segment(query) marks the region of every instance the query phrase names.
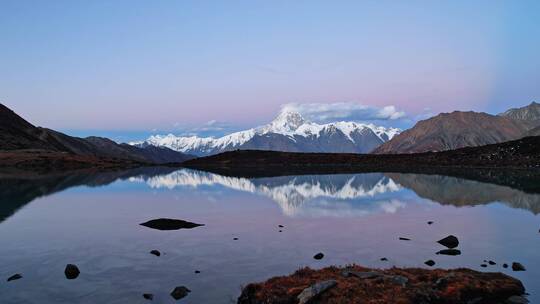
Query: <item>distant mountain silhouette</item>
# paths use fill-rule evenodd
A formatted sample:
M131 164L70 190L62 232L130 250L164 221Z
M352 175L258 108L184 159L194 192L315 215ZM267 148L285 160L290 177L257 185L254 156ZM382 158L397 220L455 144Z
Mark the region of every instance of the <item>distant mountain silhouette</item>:
M141 148L135 147L125 144L118 144L113 141L106 138L96 137L81 138L69 136L60 132L45 128L37 127L28 122L4 105L0 104L0 151L34 150L41 150L51 152L58 152L71 154L79 156L103 158L109 158L127 160L150 164L179 163L194 157L163 147L147 147Z

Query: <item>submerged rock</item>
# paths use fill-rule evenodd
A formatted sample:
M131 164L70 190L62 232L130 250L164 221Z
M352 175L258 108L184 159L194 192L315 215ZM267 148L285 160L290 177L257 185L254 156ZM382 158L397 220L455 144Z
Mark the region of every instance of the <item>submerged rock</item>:
M491 303L504 304L507 298L520 297L526 292L523 286L519 280L500 273L484 273L467 269L444 270L440 269L431 270L418 268L408 268L372 269L359 266L351 266L344 269L337 267L329 267L318 270L303 268L288 276L276 277L270 279L265 282L250 284L243 289L237 303L242 304L265 303L281 303L285 304L306 303L360 303L364 304L395 303L407 304L430 303Z
M172 291L170 295L176 300L182 299L183 298L187 296L191 291L187 287L183 286L177 286L179 287L175 287L173 291Z
M438 255L445 255L456 256L461 254L461 251L456 249L443 249L445 250L441 250L436 253Z
M317 260L321 260L324 256L324 254L320 252L316 254L312 257Z
M512 265L512 270L515 271L524 271L526 270L524 266L522 264L517 262L513 262Z
M438 243L448 248L454 248L458 247L459 243L459 242L458 238L452 235L450 235L438 241Z
M153 294L145 293L144 295L143 293L143 298L149 300L153 300L154 297Z
M309 287L304 289L297 297L298 301L299 304L305 304L309 302L331 288L336 286L337 282L334 280L326 280L328 281L319 282L314 284Z
M80 272L77 266L73 264L67 264L64 272L67 279L75 279L79 276Z
M150 250L150 254L152 254L159 257L161 255L160 251L156 250L152 250L151 252Z
M182 220L174 219L162 218L158 219L154 219L140 224L140 225L150 228L160 230L170 230L189 229L196 228L194 227L204 226L204 224L199 224Z
M15 274L11 276L7 279L7 283L8 282L21 279L22 277L22 275L18 273L16 274Z

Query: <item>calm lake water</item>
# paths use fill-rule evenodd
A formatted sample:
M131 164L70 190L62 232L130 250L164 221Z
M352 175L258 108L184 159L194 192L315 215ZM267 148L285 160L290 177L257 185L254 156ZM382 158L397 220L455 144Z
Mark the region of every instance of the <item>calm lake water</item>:
M436 175L372 173L361 174L292 176L269 178L238 178L185 169L141 169L127 172L34 179L0 179L0 303L146 303L142 293L154 293L154 303L176 303L169 294L175 286L185 285L193 291L179 303L235 303L243 285L279 275L288 274L303 266L319 268L329 265L358 264L371 267L426 267L423 262L432 258L440 268L466 267L482 271L504 272L523 281L533 303L540 303L540 195L527 193L510 187ZM181 219L206 225L201 227L172 231L161 231L139 226L142 222L163 217ZM436 241L450 234L458 235L462 256L434 255L441 247ZM82 272L76 280L67 280L63 274L67 263L76 264ZM521 262L528 271L514 272L501 266L514 261ZM24 278L6 283L7 277L20 272ZM498 264L487 268L480 267L484 260L493 260ZM311 257L321 251L326 256L318 262ZM148 253L155 248L163 254L157 257ZM407 237L412 241L400 241L398 237ZM387 263L379 260L387 256Z

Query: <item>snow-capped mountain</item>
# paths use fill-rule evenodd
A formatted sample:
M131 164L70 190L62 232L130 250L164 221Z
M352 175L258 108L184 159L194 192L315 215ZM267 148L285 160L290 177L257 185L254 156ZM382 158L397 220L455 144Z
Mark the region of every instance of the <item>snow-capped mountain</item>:
M167 147L177 151L200 156L204 156L239 149L271 150L293 152L320 152L343 153L367 153L399 134L401 130L394 128L386 128L369 124L343 121L325 124L319 124L305 120L299 113L288 110L282 110L276 119L264 126L234 133L218 138L208 137L164 135L155 135L142 142L134 142L130 144L142 147L150 145Z

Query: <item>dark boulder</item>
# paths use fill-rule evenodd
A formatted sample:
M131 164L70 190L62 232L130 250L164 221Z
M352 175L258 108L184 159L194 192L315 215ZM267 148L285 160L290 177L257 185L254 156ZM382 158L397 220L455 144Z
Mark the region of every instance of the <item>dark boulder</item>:
M400 237L399 236L399 240L408 241L412 240L410 238Z
M526 270L524 266L521 263L517 262L513 262L512 265L512 270L515 271L524 271Z
M459 242L458 238L452 235L450 235L438 241L438 243L448 248L454 248L458 247L459 243Z
M18 274L15 274L11 276L7 279L7 283L8 282L15 280L18 280L22 278L22 275L17 273Z
M143 293L143 298L147 300L153 300L154 297L153 294L145 293L144 295Z
M445 255L456 256L461 254L461 251L456 249L443 249L445 250L441 250L436 253L438 255Z
M80 272L77 266L73 264L67 264L64 272L67 279L75 279L79 276Z
M177 219L159 218L161 219L155 219L139 224L149 228L160 230L173 230L186 229L190 229L201 226L204 226L204 224L199 224Z
M320 253L318 253L313 256L313 258L317 260L321 260L324 256L324 254L319 252Z
M160 251L156 250L152 250L151 252L150 250L150 254L152 254L159 257L161 255Z
M173 291L172 291L170 295L176 300L182 299L183 298L187 296L191 291L187 287L183 286L177 286L179 287L175 287Z
M435 262L433 260L429 260L427 261L423 264L427 264L426 265L431 267L435 265Z

